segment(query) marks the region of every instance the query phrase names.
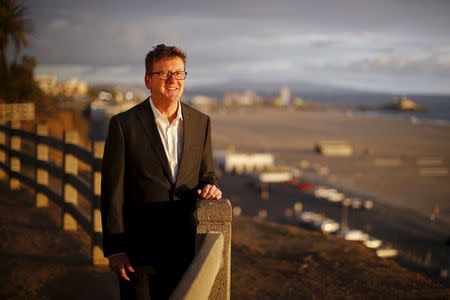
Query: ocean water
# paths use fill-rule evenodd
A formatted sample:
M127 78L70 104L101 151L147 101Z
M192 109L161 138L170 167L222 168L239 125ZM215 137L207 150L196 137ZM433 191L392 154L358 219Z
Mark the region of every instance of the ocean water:
M413 117L417 120L423 122L431 123L439 125L450 125L450 95L443 96L431 95L406 95L411 99L418 104L426 106L429 110L417 112L405 112L390 110L386 110L382 109L365 111L353 111L359 114L374 117L383 117L411 119ZM305 97L306 101L334 104L368 105L377 106L390 103L393 101L394 96L386 94L351 94L347 95L331 94L312 94Z
M381 109L364 111L358 110L352 110L352 113L369 117L383 117L403 119L410 119L414 118L417 122L431 123L437 125L450 126L450 95L441 96L433 95L405 95L418 104L426 106L429 110L418 112L405 112ZM333 104L368 105L380 105L392 103L394 97L400 95L365 93L342 94L332 93L317 93L301 94L295 93L296 96L300 96L308 102L326 103ZM109 117L103 119L91 120L90 125L90 138L93 140L105 140L109 121ZM343 110L335 112L342 114ZM216 99L221 99L218 95ZM344 110L345 113L349 110Z

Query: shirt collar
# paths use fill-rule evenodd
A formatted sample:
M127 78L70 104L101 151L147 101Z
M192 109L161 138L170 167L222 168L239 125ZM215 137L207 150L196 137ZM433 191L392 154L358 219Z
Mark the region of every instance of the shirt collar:
M154 115L155 120L160 120L162 119L167 120L167 118L162 114L161 113L154 104L151 98L152 97L149 97L149 101L151 106L152 111ZM177 110L177 115L173 123L178 122L178 120L183 120L183 118L181 108L181 103L179 100Z

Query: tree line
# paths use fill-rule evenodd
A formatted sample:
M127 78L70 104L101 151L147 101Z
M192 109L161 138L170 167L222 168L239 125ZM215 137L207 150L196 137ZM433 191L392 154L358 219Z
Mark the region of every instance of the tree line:
M42 108L50 104L48 99L40 89L34 79L34 71L37 64L34 57L25 55L20 57L21 51L29 44L29 37L33 32L33 25L31 19L27 17L27 11L23 2L19 2L15 0L0 0L0 103L29 102L36 102L40 101Z

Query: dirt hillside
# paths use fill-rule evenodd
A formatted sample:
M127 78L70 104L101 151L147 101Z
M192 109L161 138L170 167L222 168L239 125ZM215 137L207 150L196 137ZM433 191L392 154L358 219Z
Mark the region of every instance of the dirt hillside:
M240 217L233 221L232 278L232 299L322 299L339 298L348 299L393 298L441 299L450 298L450 290L431 282L418 274L407 271L393 262L379 259L370 251L360 245L342 241L332 237L328 238L295 227L256 221L250 218ZM114 277L106 267L94 267L89 265L89 238L82 231L66 232L59 230L61 221L58 207L52 205L48 208L40 209L34 207L32 193L26 190L15 192L7 190L5 183L0 182L0 272L0 299L118 299L118 289Z

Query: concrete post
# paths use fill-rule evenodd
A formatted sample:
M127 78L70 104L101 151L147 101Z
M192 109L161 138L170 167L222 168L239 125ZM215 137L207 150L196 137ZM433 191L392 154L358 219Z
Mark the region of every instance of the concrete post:
M195 214L197 227L196 231L197 237L197 252L200 247L202 239L207 232L219 232L223 234L224 238L224 247L222 265L219 271L213 286L209 299L230 299L231 279L231 229L232 211L230 202L226 198L218 201L212 201L198 200Z
M9 163L10 163L10 170L12 171L19 172L20 174L21 168L21 161L19 157L16 157L11 155ZM20 151L21 149L21 137L17 136L11 135L10 140L10 149L13 150ZM20 181L12 176L10 176L9 182L9 186L11 190L16 190L20 189ZM12 121L11 124L11 128L14 129L20 129L21 126L20 121Z
M71 154L64 151L63 156L63 169L65 174L69 174L78 175L78 161L76 157ZM78 192L72 185L67 183L64 175L64 179L62 183L63 190L62 192L63 198L65 203L70 203L77 206L78 202ZM64 209L63 214L63 229L67 231L75 231L77 228L77 223L73 216ZM78 133L75 131L64 131L64 144L78 144Z
M48 162L49 158L49 149L48 145L39 143L39 138L35 146L35 156L37 160L41 161ZM49 175L47 170L41 168L35 167L35 179L38 184L48 187L49 183ZM35 195L35 203L36 207L48 207L49 203L48 197L44 194L38 191L37 191ZM35 125L35 133L38 137L41 136L48 136L48 127L47 123L39 123Z
M100 246L102 241L98 238L100 233L102 232L102 227L100 207L101 181L101 171L94 162L92 169L92 189L93 193L92 202L92 224L93 228L92 245L92 263L95 265L108 265L108 259L104 257L103 251ZM103 158L104 146L104 142L93 142L92 145L92 153L94 160Z

